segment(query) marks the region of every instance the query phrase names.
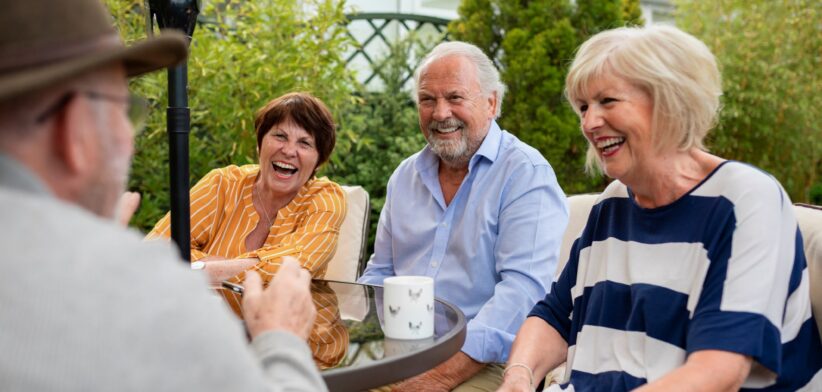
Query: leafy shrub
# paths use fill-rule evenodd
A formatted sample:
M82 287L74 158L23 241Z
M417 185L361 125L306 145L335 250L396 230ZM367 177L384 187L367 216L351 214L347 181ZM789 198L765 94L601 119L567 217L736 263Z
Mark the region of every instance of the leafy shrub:
M820 203L822 184L822 128L819 121L822 117L822 26L822 2L799 0L774 1L720 0L709 2L694 0L679 0L677 4L677 22L679 26L700 38L708 45L716 56L722 71L724 95L719 126L710 134L709 145L717 155L751 163L773 174L784 186L794 201L808 201Z
M713 152L723 157L752 163L774 174L795 201L814 201L822 185L822 139L817 119L822 118L822 89L819 69L822 61L822 26L818 23L822 14L822 3L804 0L773 2L726 0L711 2L692 0L678 0L678 25L705 41L718 58L723 73L725 94L720 122L707 141ZM597 190L605 183L603 178L587 178L581 171L586 145L578 130L578 121L562 98L563 79L576 47L592 34L608 28L641 23L638 1L599 0L554 0L508 2L500 0L464 0L460 7L460 18L448 26L453 37L475 43L494 58L510 91L504 102L501 125L541 151L552 164L565 191L571 193Z
M361 185L368 191L371 199L371 223L369 243L369 252L373 250L373 243L379 215L385 202L386 185L390 176L401 161L421 149L427 143L419 129L417 111L409 92L403 85L408 60L412 52L421 51L433 45L429 42L421 42L412 34L406 39L390 46L388 56L378 61L375 67L385 84L385 89L380 92L366 92L363 86L356 98L359 103L350 107L345 113L336 148L330 163L322 172L341 183ZM418 52L416 58L422 57Z
M812 203L818 205L822 205L822 182L820 182L812 186L810 190L810 194L809 199L810 203Z

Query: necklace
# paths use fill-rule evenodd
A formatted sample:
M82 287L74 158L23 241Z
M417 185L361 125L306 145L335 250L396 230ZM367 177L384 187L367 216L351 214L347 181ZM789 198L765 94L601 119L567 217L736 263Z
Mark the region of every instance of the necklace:
M268 213L267 209L264 204L257 188L256 183L253 189L253 195L256 192L257 199L260 204L261 207L265 216L267 222L267 226L271 226L272 222Z

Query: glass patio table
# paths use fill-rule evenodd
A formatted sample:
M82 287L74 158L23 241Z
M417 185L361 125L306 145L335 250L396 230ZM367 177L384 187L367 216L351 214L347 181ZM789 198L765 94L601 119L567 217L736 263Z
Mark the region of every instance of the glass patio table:
M387 338L383 335L382 324L382 286L323 280L313 281L314 286L323 286L323 291L332 292L336 297L341 322L345 327L348 337L347 348L343 358L336 366L322 371L322 375L330 391L361 391L393 383L422 373L433 368L452 356L460 350L465 340L466 326L464 314L455 306L439 299L435 300L435 314L434 337L420 340L400 340Z

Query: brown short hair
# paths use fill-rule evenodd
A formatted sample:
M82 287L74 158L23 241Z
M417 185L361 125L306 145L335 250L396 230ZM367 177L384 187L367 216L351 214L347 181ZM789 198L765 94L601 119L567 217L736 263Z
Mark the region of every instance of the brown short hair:
M321 100L306 92L292 92L274 99L259 109L255 117L255 128L257 136L257 145L259 150L263 138L268 131L274 126L290 120L305 130L314 137L318 154L318 167L327 161L334 148L336 140L336 126L329 110Z

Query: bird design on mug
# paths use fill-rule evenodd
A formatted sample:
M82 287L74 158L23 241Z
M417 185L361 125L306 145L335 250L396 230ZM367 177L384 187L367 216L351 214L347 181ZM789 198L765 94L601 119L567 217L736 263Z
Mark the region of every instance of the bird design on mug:
M409 297L410 298L412 302L417 302L419 299L422 293L423 289L419 289L416 293L411 290L413 289L409 289L408 291Z
M429 312L433 312L434 307L433 306L432 304L427 304L426 307L428 311Z
M409 321L408 325L411 332L415 334L419 334L422 325L422 321L421 321L415 325L411 322Z
M399 306L398 305L395 309L393 306L389 305L389 311L391 315L392 316L396 316L398 313L401 307Z

